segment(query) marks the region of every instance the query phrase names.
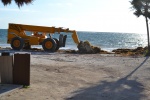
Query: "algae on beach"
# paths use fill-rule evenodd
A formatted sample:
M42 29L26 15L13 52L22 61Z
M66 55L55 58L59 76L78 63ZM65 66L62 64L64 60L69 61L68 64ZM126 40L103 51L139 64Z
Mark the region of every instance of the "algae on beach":
M91 45L89 41L83 41L85 42L81 41L80 42L77 47L79 51L79 53L86 53L84 54L88 53L87 54L100 53L101 49L101 48Z

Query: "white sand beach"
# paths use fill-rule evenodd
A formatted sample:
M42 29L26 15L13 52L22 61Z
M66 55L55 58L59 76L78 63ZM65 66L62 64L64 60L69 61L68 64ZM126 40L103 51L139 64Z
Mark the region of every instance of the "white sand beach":
M0 97L0 100L150 100L150 57L134 56L130 56L126 57L120 56L116 56L112 54L75 54L59 53L61 52L55 53L43 53L37 52L39 53L31 53L31 84L29 88L21 88Z

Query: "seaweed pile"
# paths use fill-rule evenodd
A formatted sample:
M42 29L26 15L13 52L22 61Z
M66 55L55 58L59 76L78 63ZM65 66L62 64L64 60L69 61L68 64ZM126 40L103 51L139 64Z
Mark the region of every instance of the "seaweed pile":
M136 55L144 55L146 53L147 47L143 48L144 47L138 47L134 49L116 49L111 52L114 52L116 54L127 55L125 56Z
M93 54L100 53L101 49L102 48L98 47L92 45L87 41L82 42L84 41L80 41L80 42L77 47L78 48L78 52L82 54Z

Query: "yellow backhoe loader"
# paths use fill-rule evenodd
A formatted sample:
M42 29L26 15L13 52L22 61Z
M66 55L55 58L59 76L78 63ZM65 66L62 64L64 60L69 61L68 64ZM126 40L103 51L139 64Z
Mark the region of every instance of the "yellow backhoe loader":
M15 50L27 49L31 48L31 45L42 45L42 46L44 50L49 52L53 52L57 51L60 47L65 47L65 46L67 35L64 35L60 33L63 32L72 33L72 37L75 43L78 45L80 41L79 41L77 33L75 30L64 29L61 27L57 28L53 27L37 26L33 25L29 25L19 24L9 23L8 33L7 38L7 43L12 45L10 46ZM56 34L56 33L60 34L59 37L59 39L53 38L51 34ZM27 33L28 31L33 33L31 35L27 35Z

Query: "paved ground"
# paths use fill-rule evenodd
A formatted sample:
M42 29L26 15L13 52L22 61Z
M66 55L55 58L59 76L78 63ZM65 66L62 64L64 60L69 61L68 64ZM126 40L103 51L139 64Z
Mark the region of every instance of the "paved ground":
M22 88L22 85L18 85L8 84L0 84L0 98L3 94L4 95L13 91L17 89Z

